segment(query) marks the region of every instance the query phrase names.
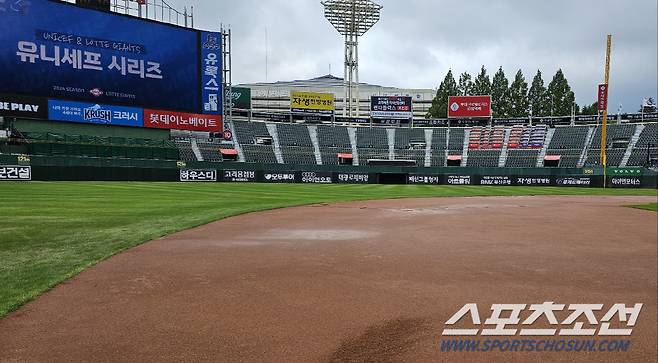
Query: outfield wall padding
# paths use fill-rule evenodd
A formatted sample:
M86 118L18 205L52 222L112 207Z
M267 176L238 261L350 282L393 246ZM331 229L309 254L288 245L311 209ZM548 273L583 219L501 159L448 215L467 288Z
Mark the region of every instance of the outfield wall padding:
M215 179L220 182L304 183L329 184L327 183L374 184L383 179L382 176L394 174L405 176L397 180L405 184L426 185L486 185L495 187L518 186L603 187L605 180L608 187L619 188L658 188L657 173L648 169L630 168L610 168L604 178L603 168L473 168L451 167L431 168L384 166L294 165L226 162L222 163L113 158L33 156L0 155L0 165L29 165L32 169L32 180L39 181L148 181L173 182L181 180L181 171L214 171Z

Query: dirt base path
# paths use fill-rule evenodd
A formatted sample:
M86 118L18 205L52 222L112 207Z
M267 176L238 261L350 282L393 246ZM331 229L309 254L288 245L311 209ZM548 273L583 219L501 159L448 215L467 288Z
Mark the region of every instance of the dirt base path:
M357 361L656 361L657 321L657 214L619 206L656 201L650 197L498 197L380 201L301 207L235 217L144 244L96 266L31 303L0 322L0 361L257 361L262 362ZM562 304L606 304L598 319L615 303L645 304L630 339L632 345L627 353L509 353L450 353L440 351L444 323L466 303L477 303L483 322L490 316L491 303L541 304L547 300ZM457 327L470 327L468 315ZM540 319L541 327L549 327L545 319Z

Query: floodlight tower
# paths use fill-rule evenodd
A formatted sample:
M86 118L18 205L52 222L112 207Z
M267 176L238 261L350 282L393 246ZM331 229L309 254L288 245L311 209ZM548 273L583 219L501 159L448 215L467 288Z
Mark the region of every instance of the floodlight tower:
M344 85L345 92L343 106L343 114L348 117L359 117L359 104L360 96L359 92L358 51L358 37L362 36L376 24L380 18L380 13L382 6L369 0L326 0L321 2L325 9L325 17L345 39L345 62ZM353 99L356 95L356 101Z

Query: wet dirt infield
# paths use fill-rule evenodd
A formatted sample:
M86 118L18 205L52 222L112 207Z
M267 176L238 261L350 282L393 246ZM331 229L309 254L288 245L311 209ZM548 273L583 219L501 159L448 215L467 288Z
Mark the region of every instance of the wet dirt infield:
M0 321L0 362L140 361L175 362L210 361L299 362L330 361L356 362L437 361L657 361L657 238L658 220L657 213L621 207L657 201L655 197L494 197L482 198L409 199L308 206L237 216L147 243L98 264ZM577 339L622 339L632 342L627 352L442 352L442 341L459 337L441 337L446 321L467 303L477 303L483 329L492 304L539 304L550 301L559 304L605 304L598 320L616 303L644 305L630 337L586 337ZM466 337L476 339L545 339L546 337ZM544 316L536 324L511 328L552 327ZM473 328L469 314L454 327ZM623 327L615 315L613 327Z

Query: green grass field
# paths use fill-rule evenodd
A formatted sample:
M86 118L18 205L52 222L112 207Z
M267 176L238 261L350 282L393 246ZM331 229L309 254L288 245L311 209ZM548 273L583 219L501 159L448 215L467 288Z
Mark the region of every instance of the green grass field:
M656 190L614 190L563 188L424 186L340 185L212 184L60 182L56 183L34 182L30 183L0 183L0 200L2 204L0 219L0 318L42 293L104 259L133 246L172 233L238 214L282 207L326 202L417 197L496 196L527 195L641 195L656 196Z
M633 208L651 211L658 212L658 203L652 203L644 205L640 205L630 206Z

